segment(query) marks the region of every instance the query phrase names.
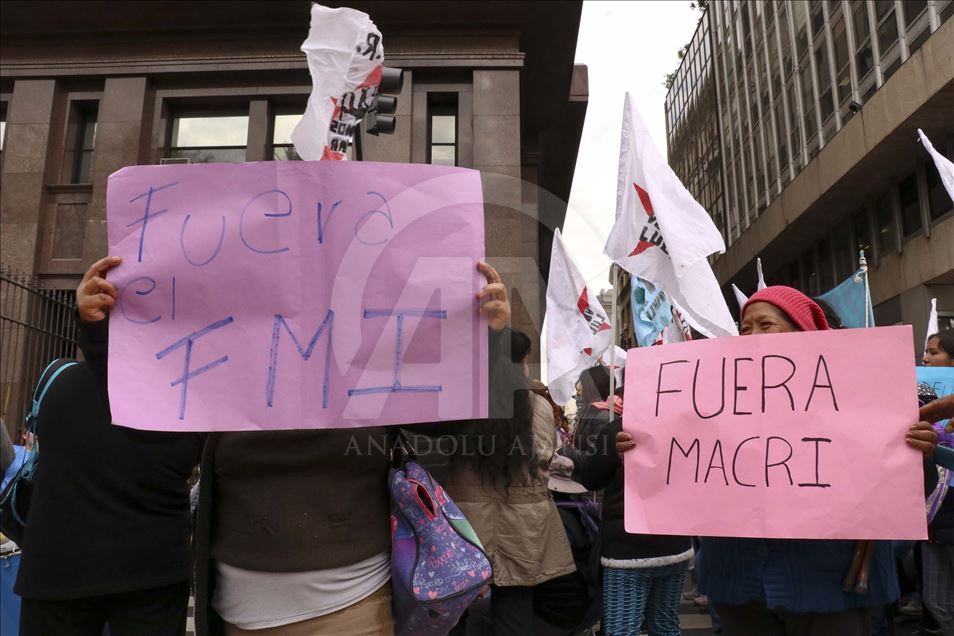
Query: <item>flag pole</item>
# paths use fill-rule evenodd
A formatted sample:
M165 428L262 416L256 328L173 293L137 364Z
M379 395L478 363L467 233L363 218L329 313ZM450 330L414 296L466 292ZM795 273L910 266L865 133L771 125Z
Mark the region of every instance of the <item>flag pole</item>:
M616 351L617 323L616 315L617 313L617 295L616 284L618 268L614 262L610 267L612 288L611 307L611 315L610 319L611 331L609 389L609 395L607 399L609 407L609 421L613 421L614 411L615 379Z
M864 302L865 304L865 328L871 326L870 313L870 294L867 263L864 250L861 250L859 257L859 266L864 278L865 294Z

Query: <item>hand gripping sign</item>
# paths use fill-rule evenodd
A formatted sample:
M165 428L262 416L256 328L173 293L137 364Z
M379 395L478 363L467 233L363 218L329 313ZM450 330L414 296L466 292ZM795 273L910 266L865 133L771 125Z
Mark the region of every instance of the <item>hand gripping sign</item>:
M917 390L911 356L912 328L910 326L724 338L629 350L627 363L624 428L634 436L636 448L625 455L625 523L628 532L701 536L827 539L922 539L927 537L921 454L904 444L906 429L917 421Z
M114 422L125 426L162 431L192 431L351 427L487 417L487 325L477 314L476 295L486 282L475 267L484 250L481 180L476 171L448 167L360 162L264 162L260 163L128 167L110 176L107 208L110 253L123 257L122 265L109 273L118 290L118 302L110 317L109 392Z

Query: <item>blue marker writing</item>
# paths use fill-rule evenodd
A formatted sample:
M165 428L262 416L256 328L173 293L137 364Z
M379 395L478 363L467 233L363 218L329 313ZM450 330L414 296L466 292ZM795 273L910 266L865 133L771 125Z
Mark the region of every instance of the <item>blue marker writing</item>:
M323 220L323 205L320 201L316 205L317 229L317 237L319 244L323 244L324 241L325 231L330 223L334 212L343 201L339 200L333 203L331 208L328 213L327 220Z
M289 249L287 246L270 249L256 247L251 244L245 232L244 223L245 217L250 208L257 200L270 194L277 194L284 198L287 209L283 212L264 212L265 218L278 218L290 216L292 212L292 207L290 197L283 191L276 189L272 189L258 194L251 198L243 209L240 216L239 227L240 238L245 246L252 251L261 254L271 254L284 252Z
M224 216L221 217L221 222L220 235L218 243L213 252L206 260L199 262L194 261L190 256L186 250L184 237L188 223L191 218L191 214L186 214L181 227L179 240L182 253L186 259L191 265L199 267L206 265L216 258L223 244L226 224L226 220Z
M362 243L370 246L381 245L387 242L387 238L379 241L369 241L362 238L360 231L371 216L376 215L381 215L386 219L391 229L395 228L394 227L393 217L388 203L385 197L378 192L370 191L366 194L375 196L380 198L386 210L376 209L368 212L361 216L355 224L354 235L357 240Z
M146 198L144 215L138 219L128 224L127 227L131 228L137 225L141 224L138 251L138 262L142 262L143 245L148 221L168 211L164 209L152 212L151 207L153 194L171 187L178 185L177 181L157 187L150 187L148 191L130 199L130 204L144 197Z
M309 360L321 335L327 330L325 355L324 360L324 376L322 388L322 408L327 408L329 399L329 375L332 344L332 335L334 319L334 311L329 309L323 321L308 343L307 347L303 347L281 314L275 314L269 358L269 364L266 388L266 402L268 407L273 407L275 386L278 368L279 350L279 344L282 326L288 332L299 354L305 361Z
M179 419L183 421L187 402L188 386L188 381L228 361L228 356L224 356L206 365L194 370L191 369L191 356L194 343L197 339L211 332L234 322L234 318L229 316L194 332L175 342L156 354L156 358L160 360L170 353L185 345L184 369L183 375L170 383L171 388L181 384L179 412Z
M152 293L155 289L157 284L156 280L150 277L143 276L132 280L123 288L120 294L119 299L120 308L123 315L128 321L137 324L150 324L161 319L161 314L149 319L138 319L130 317L127 311L125 298L127 293L138 283L144 281L149 283L149 288L141 290L134 290L137 296L146 296Z
M349 396L356 396L385 393L428 392L442 392L442 385L416 385L404 386L401 382L401 369L403 353L403 347L402 342L404 317L409 316L447 320L447 312L443 310L411 309L373 310L365 309L362 315L366 319L395 316L396 320L396 331L393 385L352 389L348 391Z

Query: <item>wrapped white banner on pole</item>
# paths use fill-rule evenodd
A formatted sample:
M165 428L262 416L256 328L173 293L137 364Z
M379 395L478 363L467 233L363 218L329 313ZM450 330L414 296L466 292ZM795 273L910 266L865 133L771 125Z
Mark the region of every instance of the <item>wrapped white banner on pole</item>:
M364 116L377 93L381 78L384 56L382 36L367 14L350 8L330 8L315 4L311 8L311 20L309 34L300 49L305 53L313 86L304 115L292 133L291 138L299 155L306 160L344 160L356 132L356 127Z
M741 312L749 298L734 284L732 284L731 287L735 296L738 305Z
M954 163L938 152L933 146L931 142L921 129L918 129L918 134L921 142L928 151L931 156L940 175L941 181L944 188L954 203Z
M932 298L928 321L923 352L927 350L929 341L931 336L935 335L940 331L939 327L937 309L937 303L936 298Z
M764 278L762 264L761 259L757 257L756 262L757 274L758 278L757 283L757 290L762 290L767 286Z

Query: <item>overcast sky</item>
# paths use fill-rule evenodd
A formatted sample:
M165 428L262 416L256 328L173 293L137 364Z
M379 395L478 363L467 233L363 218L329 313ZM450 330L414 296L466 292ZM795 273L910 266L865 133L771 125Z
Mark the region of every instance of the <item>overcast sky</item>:
M563 236L593 291L608 287L609 261L601 252L614 218L621 120L624 93L629 90L658 147L665 154L666 145L664 103L666 90L663 84L666 75L678 67L677 51L690 41L701 13L690 7L690 0L664 1L584 1L575 62L587 64L589 76L589 100Z

